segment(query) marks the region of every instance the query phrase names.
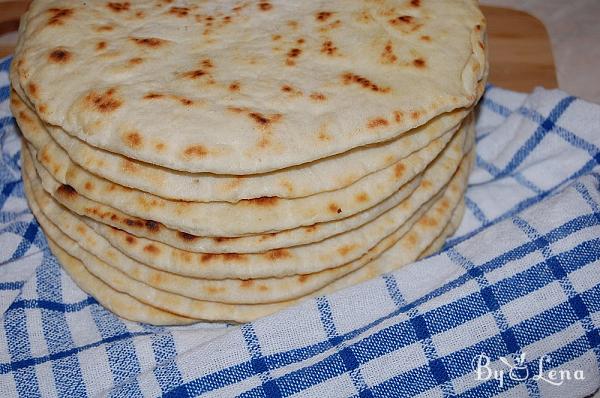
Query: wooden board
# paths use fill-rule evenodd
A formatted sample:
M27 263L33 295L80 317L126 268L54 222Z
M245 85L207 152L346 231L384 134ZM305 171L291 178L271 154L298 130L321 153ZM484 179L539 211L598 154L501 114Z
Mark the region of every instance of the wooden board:
M488 33L491 70L490 77L490 82L501 87L514 90L527 92L540 85L549 88L557 87L556 72L549 39L545 27L538 19L524 12L503 8L483 6L482 9L488 20ZM28 0L16 0L12 1L0 0L0 35L17 30L19 16L25 11ZM10 54L14 51L14 43L0 45L0 58Z
M528 92L537 86L543 86L547 88L558 88L555 66L550 41L546 30L541 21L527 13L510 9L484 6L482 9L488 21L488 39L490 62L490 82L501 87L517 91Z

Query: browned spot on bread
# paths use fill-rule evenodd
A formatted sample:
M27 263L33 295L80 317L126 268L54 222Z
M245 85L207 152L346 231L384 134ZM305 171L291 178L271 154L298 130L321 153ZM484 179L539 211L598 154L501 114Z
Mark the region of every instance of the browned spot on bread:
M107 47L107 43L105 41L101 41L96 44L96 50L100 51L101 50L105 49Z
M355 198L357 202L362 203L368 201L369 197L367 193L363 192L362 192L358 194L357 194Z
M229 237L215 237L211 239L216 243L221 243L226 242L237 238Z
M413 60L413 65L418 68L423 68L426 66L426 62L425 60L421 58L418 58Z
M316 14L315 17L317 21L322 22L327 21L333 14L333 12L325 11L321 11Z
M321 141L329 141L331 138L326 132L322 131L320 131L318 135L318 139Z
M205 253L201 255L200 260L202 262L207 262L212 261L217 255L215 254L209 253Z
M97 26L94 30L97 32L106 32L111 31L115 28L111 25L100 25L102 26Z
M46 113L47 109L47 106L45 104L41 104L40 106L39 104L38 110L40 114L42 114Z
M136 57L128 60L128 64L133 65L137 65L142 63L144 58Z
M396 164L394 168L394 174L396 178L400 178L404 173L406 169L406 166L401 162L400 162Z
M124 158L122 164L122 168L125 172L129 174L133 174L139 171L139 167L136 166L136 164L126 158Z
M30 124L34 121L23 111L19 111L18 116L19 114L19 121L21 122L25 122L26 124Z
M57 194L64 198L71 199L72 199L78 196L78 194L76 190L71 186L69 185L63 184L57 188Z
M393 112L394 118L394 120L398 123L402 121L403 117L403 112L399 111L395 111Z
M481 30L481 25L479 24L478 23L475 27L476 30L479 31Z
M391 40L389 40L384 47L384 49L382 53L381 54L381 63L384 64L392 64L396 62L397 58L398 57L394 54L393 47Z
M420 35L420 40L427 42L430 42L431 41L431 37L428 35L422 35L421 37Z
M207 74L207 72L201 69L197 69L199 70L194 70L186 72L185 72L181 75L186 78L192 79L196 79L201 77Z
M478 43L481 49L485 49L485 46L483 42L479 41L479 43Z
M331 203L328 205L328 209L333 213L341 214L342 210L336 203Z
M59 8L52 8L47 11L51 14L51 16L48 21L48 25L63 25L65 19L66 19L74 14L74 10L66 8L63 9Z
M338 51L338 49L333 43L331 40L327 40L325 41L324 41L321 47L321 53L323 53L330 56L336 55Z
M440 204L439 210L442 211L449 209L450 205L447 199L444 198L440 203L439 206Z
M207 155L208 151L204 146L200 145L193 145L186 148L183 153L185 157L203 157Z
M153 48L159 47L165 44L166 42L167 41L159 38L148 37L150 38L130 38L132 41L138 45Z
M249 288L253 286L254 282L254 280L250 279L245 279L247 280L242 280L240 283L240 287L245 288Z
M297 48L293 48L289 50L287 54L286 65L291 66L295 65L295 59L296 59L301 55L302 51L301 49Z
M430 188L432 185L431 181L427 180L422 180L421 183L421 187L426 188Z
M230 84L228 88L230 92L236 92L240 90L240 82L236 81Z
M420 5L420 0L411 0L411 3L410 1L411 6L416 7L420 7L421 3Z
M286 25L295 30L298 28L299 24L298 22L294 20L287 21Z
M130 10L130 6L131 6L129 2L109 2L108 1L107 6L111 11L119 13L119 12L128 11Z
M310 274L307 274L303 275L299 275L298 278L298 282L303 283L305 283L311 277Z
M160 223L157 222L152 220L146 220L144 224L147 230L154 233L159 231L160 229Z
M291 194L294 190L293 188L293 184L288 180L282 180L281 182L280 180L280 185L284 187L285 188L287 192Z
M64 49L59 49L54 50L50 53L48 58L50 62L57 63L68 63L71 57L71 53Z
M92 183L88 181L84 184L84 188L89 191L93 189L94 187Z
M386 120L388 119L382 118L381 117L379 118L372 119L368 122L367 127L370 128L375 128L385 126L386 126L390 123Z
M414 22L415 18L411 16L407 15L402 15L404 16L399 16L393 19L389 20L389 23L393 25L406 24L410 24Z
M137 239L131 235L130 234L126 234L128 235L125 238L126 242L132 245L136 243L137 241Z
M272 9L273 7L271 3L265 1L261 1L263 2L258 3L258 6L260 10L264 11L268 11Z
M171 7L169 11L169 13L178 17L184 17L188 15L190 11L191 10L187 7Z
M349 72L342 74L342 77L343 84L348 85L353 84L358 84L364 88L369 89L376 92L386 93L390 91L390 87L382 87L372 82L368 79L359 75L354 74Z
M115 89L109 89L102 93L92 92L85 97L85 102L95 110L102 113L106 113L111 112L117 109L122 105L122 101L115 96Z
M128 146L131 148L139 148L141 147L143 143L142 141L142 137L139 133L135 131L131 131L124 134L123 138L123 142Z
M163 98L164 96L163 94L151 92L147 94L142 98L147 99L156 99Z
M264 197L249 199L245 199L241 201L247 203L249 203L248 204L267 207L268 206L273 206L278 202L279 198L274 196L272 197Z
M190 106L191 105L195 102L194 101L190 99L181 97L179 97L177 98L180 103L186 106Z
M189 242L191 242L197 239L198 239L198 237L194 235L182 231L178 231L177 234L182 240Z
M281 39L283 37L279 34L273 34L271 37L273 41L277 41Z
M406 236L406 240L410 247L411 246L415 246L417 243L417 238L414 233L410 233Z
M51 160L46 150L45 149L41 152L41 159L44 164L47 164L51 162Z
M149 244L145 246L144 246L143 250L151 254L156 255L160 253L160 249L156 246L153 244Z
M328 98L325 95L319 92L314 92L310 94L310 98L315 101L322 102L320 101L324 101Z
M135 14L135 16L139 18L143 18L145 15L143 11L137 11Z
M226 261L239 261L237 262L245 261L247 260L247 256L242 254L232 253L216 254L208 253L204 253L200 258L201 262L205 262L213 260L219 258L221 258Z
M206 288L206 291L211 294L215 294L220 293L224 291L224 288L220 287L217 288L217 287L210 286Z
M304 38L300 38L296 40L297 44L300 44L301 45L305 43L305 39Z
M313 225L306 227L305 228L305 232L308 233L312 233L316 232L317 229L319 229L319 225L317 224L313 224Z
M277 249L275 250L267 251L267 252L263 254L266 258L273 261L280 260L292 257L291 253L288 250L284 249Z
M349 245L344 245L337 249L338 253L342 256L345 256L357 247L357 245L355 244L347 244Z
M159 152L161 152L165 149L166 145L164 143L160 142L154 145L155 149Z
M214 67L214 66L213 62L209 59L204 59L201 61L201 65L205 68L209 69Z
M410 115L413 120L416 120L420 118L421 114L421 112L419 111L412 111Z
M287 93L293 96L302 96L302 92L296 88L288 84L285 84L281 86L281 91L285 93Z
M264 234L260 235L259 241L262 242L271 239L276 236L276 233L271 233L267 234Z
M253 120L260 126L266 127L280 120L281 118L281 114L264 115L258 112L251 112L247 115Z
M438 225L438 221L431 217L425 216L423 216L419 222L419 224L426 226L433 227L437 226Z
M144 225L144 224L141 220L137 219L125 219L124 222L130 227L142 228Z
M241 113L245 111L245 109L244 108L234 107L228 107L227 109L232 112L237 113Z
M28 89L30 96L34 98L38 98L38 88L36 84L34 83L29 83L28 85Z

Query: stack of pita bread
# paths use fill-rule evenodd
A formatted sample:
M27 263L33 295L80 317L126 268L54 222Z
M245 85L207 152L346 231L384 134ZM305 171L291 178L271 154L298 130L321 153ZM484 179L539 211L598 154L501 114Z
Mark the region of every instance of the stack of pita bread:
M77 284L110 310L127 319L156 324L185 324L201 320L245 322L271 313L308 297L328 293L392 270L437 250L457 227L463 213L463 195L473 158L474 134L472 111L481 94L487 77L485 23L475 0L346 0L299 2L280 0L258 1L180 1L142 0L134 2L35 0L21 22L20 38L11 71L11 106L24 138L22 157L26 195L55 255Z

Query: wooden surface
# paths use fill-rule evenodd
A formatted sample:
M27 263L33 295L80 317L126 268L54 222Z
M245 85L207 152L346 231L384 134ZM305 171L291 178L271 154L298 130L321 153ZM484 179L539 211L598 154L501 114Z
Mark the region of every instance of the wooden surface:
M490 82L501 87L518 91L528 92L537 86L543 86L547 88L558 88L555 66L550 41L545 27L538 19L527 13L510 9L484 6L482 9L488 21L488 39L490 62Z
M555 67L550 42L545 27L538 19L524 12L503 8L483 6L482 9L488 20L488 33L490 61L490 82L501 87L514 90L527 92L539 85L549 88L558 87ZM0 35L17 30L18 26L18 18L26 9L27 0L16 0L12 1L0 0ZM0 57L10 54L14 51L14 43L0 44Z

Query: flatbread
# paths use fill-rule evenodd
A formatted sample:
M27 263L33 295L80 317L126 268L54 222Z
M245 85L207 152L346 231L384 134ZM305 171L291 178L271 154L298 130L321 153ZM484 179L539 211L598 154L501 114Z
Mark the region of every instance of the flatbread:
M443 156L458 159L462 158L465 145L466 129L461 127L446 146L449 137L445 135L435 140L426 147L401 160L392 166L371 174L349 186L338 190L295 199L264 198L242 201L234 204L223 202L185 202L168 200L141 191L123 187L96 176L75 165L66 154L59 159L53 158L49 151L40 152L36 157L54 178L92 200L103 203L134 216L159 222L165 226L195 235L214 237L225 236L229 237L280 231L318 223L342 219L370 208L399 191L403 192L402 199L408 197L420 183L419 175L443 150Z
M183 7L147 0L119 4L94 0L84 2L34 0L22 20L14 65L20 89L43 120L94 146L146 162L184 171L224 174L256 174L312 161L397 137L439 115L475 104L477 86L485 75L485 22L476 0L443 0L414 2L387 0L367 4L358 0L295 2L278 0L242 5L235 0L190 2Z
M85 222L118 249L132 258L161 270L183 275L214 279L231 278L241 279L290 276L297 274L310 274L327 269L331 269L346 264L349 271L369 261L369 253L379 253L386 248L378 245L388 236L402 237L400 231L412 217L434 195L444 187L445 181L438 185L428 184L395 208L362 227L317 243L256 254L210 254L186 252L158 242L136 237L114 228L89 220ZM51 207L39 186L35 188L38 201L46 211L57 225L67 221L69 214L52 215ZM467 170L464 166L456 173L449 185L455 195L460 195L468 177ZM33 170L28 152L24 151L24 169L31 179L38 181ZM330 275L313 282L310 278L299 276L297 281L307 289L321 280L334 277ZM79 230L71 228L69 236L82 236L85 229L82 225ZM292 293L295 289L289 288L284 293ZM224 300L234 295L226 294ZM77 216L71 215L71 219Z
M60 203L77 213L126 231L134 235L165 243L182 250L205 253L260 253L286 247L290 247L317 242L359 227L380 216L400 203L404 196L401 190L380 204L368 210L338 221L315 224L310 226L269 234L252 235L236 238L205 238L182 233L155 222L133 217L108 206L87 199L74 190L61 187L42 167L39 171L47 191L53 194ZM443 186L448 180L458 165L459 159L439 157L425 172L423 184L429 187L430 196L423 197L427 199Z
M205 251L198 255L185 253L170 246L158 244L163 236L174 238L178 241L193 241L190 237L156 224L146 229L147 221L137 220L85 199L74 191L64 189L50 178L43 167L38 166L38 170L46 190L52 194L59 202L80 215L85 215L139 236L132 236L98 224L90 223L94 228L123 251L141 261L162 268L164 264L168 264L168 271L188 274L190 267L192 271L203 273L191 275L213 278L231 277L248 278L242 273L249 269L257 270L256 264L267 264L265 272L272 272L271 262L278 263L279 276L300 273L314 272L319 269L306 270L304 264L315 267L333 259L335 263L329 266L339 265L365 252L359 248L369 248L368 241L374 242L387 234L382 232L402 223L416 209L428 200L446 184L460 163L460 159L447 158L441 157L426 171L422 186L401 205L395 205L378 214L368 223L362 215L356 216L356 220L349 220L345 223L348 229L342 229L330 224L318 224L312 227L312 236L324 235L327 230L332 231L326 237L334 236L335 239L314 240L320 244L295 247L283 246L268 251L256 256L239 255L235 257L238 261L232 262L233 256L228 256L217 250L213 256L207 256ZM246 241L248 245L254 240L259 247L261 242L272 240L285 240L277 235L265 235L234 239ZM219 248L221 240L196 238L212 243L215 249ZM151 240L143 239L138 232L140 228L144 231L156 232L146 234ZM214 275L207 263L216 267L223 276ZM469 125L469 143L473 141L473 126ZM149 251L142 248L155 243L156 250ZM327 251L319 249L327 247L332 254L324 255ZM377 218L379 227L370 225ZM194 264L202 264L202 267L191 266L190 262ZM304 228L306 235L310 236L308 228ZM294 235L291 231L280 234ZM169 244L173 239L163 242Z
M403 158L426 146L433 140L446 133L453 134L470 110L463 109L439 116L425 125L408 132L397 139L379 144L362 147L341 154L298 166L262 174L242 176L220 175L208 173L191 173L181 172L142 162L90 146L83 141L71 136L58 127L42 123L36 114L12 91L11 96L11 109L18 123L34 141L34 146L42 152L49 152L53 158L60 159L66 152L73 162L91 173L121 185L154 194L163 198L190 201L219 201L236 202L240 200L264 197L297 198L346 187L369 174L394 164Z
M228 304L191 299L150 287L131 278L83 250L79 250L77 244L69 239L59 242L62 249L72 256L80 260L88 271L116 290L129 295L144 303L188 317L204 320L225 320L239 322L246 322L267 315L296 303L301 299L292 300L270 304ZM450 221L453 211L452 207L442 204L443 198L435 205L418 221L410 232L406 234L392 248L399 246L403 248L402 257L393 263L395 268L415 260L421 252L429 246ZM330 293L378 275L383 268L374 266L370 263L354 272L313 293L307 297ZM59 257L64 258L66 254L59 252ZM116 298L117 305L121 298ZM55 250L54 245L50 247Z
M48 239L48 244L52 252L57 258L67 273L80 288L87 293L95 298L99 303L110 311L123 318L133 321L153 324L156 325L182 325L195 323L199 320L180 316L151 306L143 303L126 294L117 291L89 272L80 261L66 253L60 246L50 239Z
M34 199L30 204L33 211L40 224L44 226L44 230L47 236L65 247L70 246L69 252L81 258L93 256L117 269L132 278L149 286L186 297L205 301L240 304L272 303L302 297L361 267L383 252L393 242L370 251L366 256L340 267L305 275L295 275L279 278L245 279L227 279L215 280L186 277L152 268L134 260L112 247L105 239L67 210L61 210L51 197L35 186L37 180L33 179L31 184L27 178L26 185ZM408 231L442 194L440 194L417 210L394 234L399 238Z

